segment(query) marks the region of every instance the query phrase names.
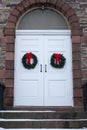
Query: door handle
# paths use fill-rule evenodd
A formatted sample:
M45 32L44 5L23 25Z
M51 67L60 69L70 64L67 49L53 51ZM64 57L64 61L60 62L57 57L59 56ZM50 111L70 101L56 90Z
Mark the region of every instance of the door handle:
M40 72L42 72L42 64L40 64Z
M47 72L47 65L45 65L45 72Z

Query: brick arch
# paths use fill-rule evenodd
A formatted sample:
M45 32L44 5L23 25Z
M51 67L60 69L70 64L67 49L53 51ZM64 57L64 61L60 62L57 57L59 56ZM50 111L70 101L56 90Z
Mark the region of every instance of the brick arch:
M80 48L81 40L82 31L81 31L79 22L77 17L75 13L71 7L63 0L23 0L22 2L17 5L16 6L12 11L9 17L6 25L3 31L5 39L6 47L6 72L5 76L6 80L6 87L8 94L6 94L5 99L5 104L8 106L12 106L13 104L13 97L14 99L13 93L14 83L13 85L14 77L14 52L15 34L16 26L19 19L22 15L24 13L28 10L31 9L38 7L42 7L44 5L45 7L49 7L59 11L65 16L70 26L71 30L72 45L73 63L73 76L74 96L74 105L77 106L81 106L82 104L82 98L81 81L81 52ZM10 91L7 90L9 89Z

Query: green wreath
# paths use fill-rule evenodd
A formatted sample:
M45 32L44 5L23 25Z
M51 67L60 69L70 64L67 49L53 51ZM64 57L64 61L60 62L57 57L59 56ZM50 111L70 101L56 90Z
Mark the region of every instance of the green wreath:
M27 69L34 69L36 66L38 61L36 56L32 53L31 52L29 53L24 54L24 56L22 58L22 62L23 66ZM32 62L31 64L31 60L32 58Z
M54 53L51 57L51 59L50 63L52 67L57 68L63 68L65 64L66 60L64 56L61 54Z

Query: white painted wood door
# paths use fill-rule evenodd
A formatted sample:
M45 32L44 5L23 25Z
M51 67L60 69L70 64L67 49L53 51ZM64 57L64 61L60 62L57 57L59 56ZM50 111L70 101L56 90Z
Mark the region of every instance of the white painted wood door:
M17 106L71 106L73 105L72 92L73 94L72 87L72 53L71 44L70 35L69 31L37 31L31 32L27 31L21 32L19 30L16 38L15 49L15 73L14 92L14 105ZM21 60L23 56L26 52L32 52L36 55L38 59L38 63L35 69L29 70L25 69L22 64L21 61ZM56 69L51 66L50 63L50 58L53 53L60 53L64 55L66 59L66 63L63 69Z
M47 68L46 67L47 72L45 72L45 74L44 79L45 77L44 83L45 81L44 90L45 90L44 95L44 102L46 103L44 103L47 107L47 105L52 106L71 106L73 105L72 92L72 58L71 51L72 53L71 45L70 36L57 35L55 36L47 36L45 39L45 44L46 42L45 46L46 50L45 48L45 65ZM66 63L64 67L64 68L59 69L53 68L50 64L50 58L53 53L58 53L63 54L63 55L66 59Z

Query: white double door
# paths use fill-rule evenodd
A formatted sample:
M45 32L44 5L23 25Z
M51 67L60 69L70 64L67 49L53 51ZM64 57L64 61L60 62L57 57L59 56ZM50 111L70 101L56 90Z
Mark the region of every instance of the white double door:
M49 34L49 33L42 32L42 33L35 32L31 34L29 31L29 33L23 32L25 34L23 35L21 31L17 32L15 47L15 72L14 79L15 77L14 88L14 105L17 106L71 106L73 105L73 101L72 81L72 53L71 44L70 35L69 31L65 31L63 35L63 31L59 32L59 31L55 33L54 32ZM37 56L38 62L35 68L29 70L24 68L22 63L21 61L24 54L28 52L31 52ZM51 55L54 53L61 53L66 59L66 63L64 67L64 68L59 69L53 68L50 64Z

